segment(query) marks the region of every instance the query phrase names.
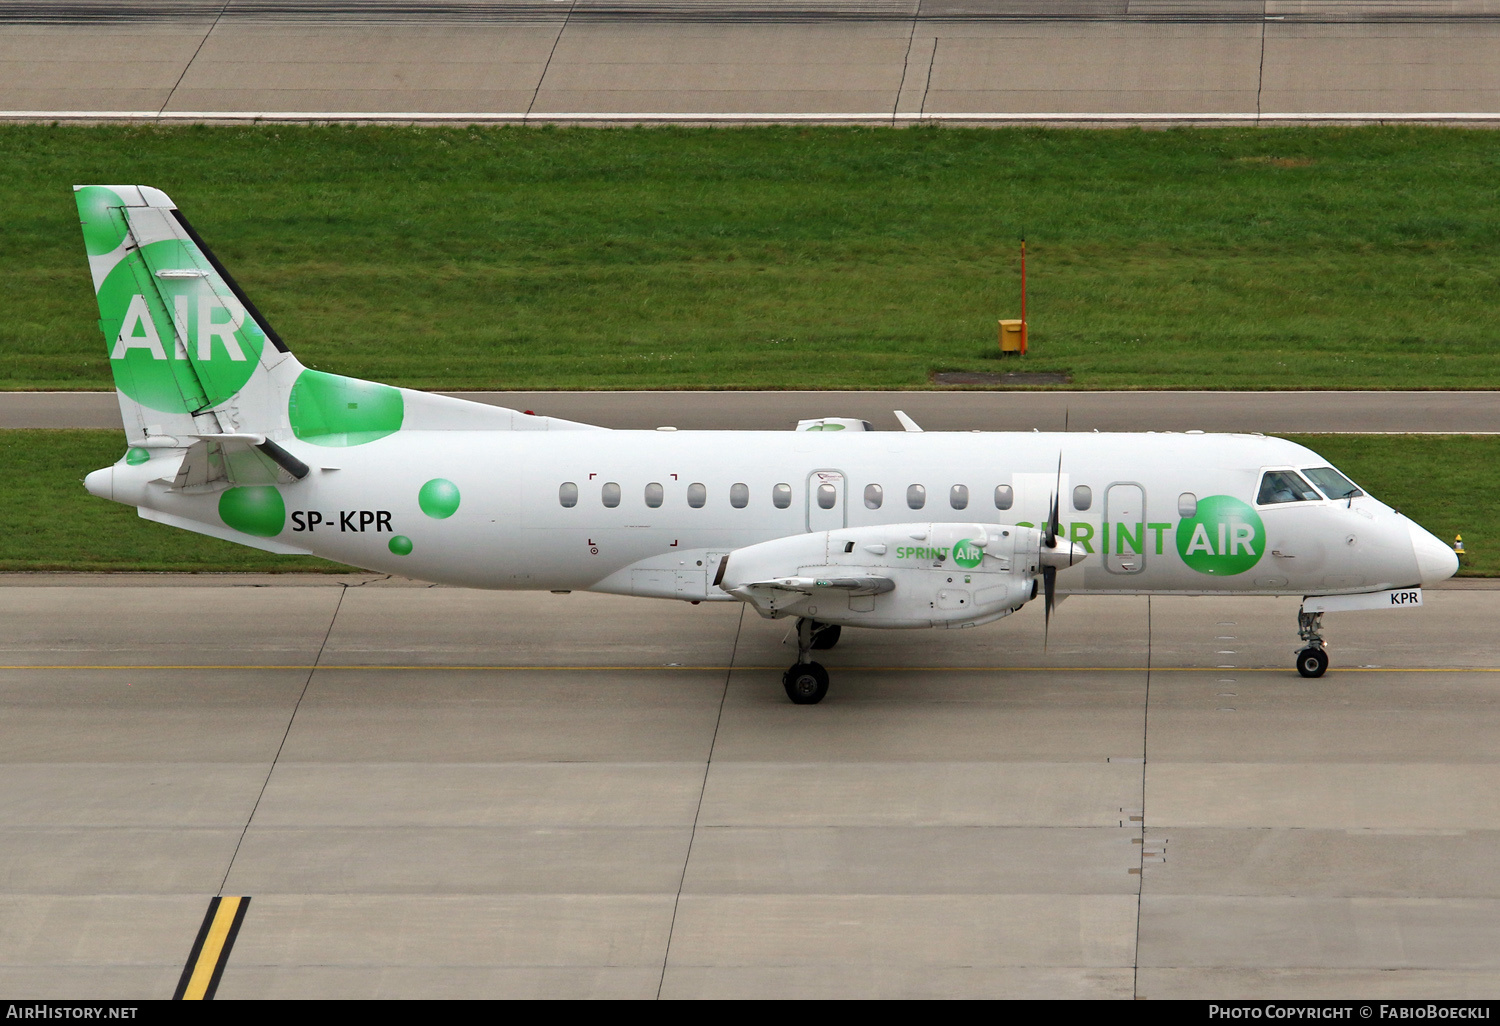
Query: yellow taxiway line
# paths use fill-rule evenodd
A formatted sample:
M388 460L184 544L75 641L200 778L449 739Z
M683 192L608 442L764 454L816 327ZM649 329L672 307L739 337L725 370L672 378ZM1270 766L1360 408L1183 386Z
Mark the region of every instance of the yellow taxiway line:
M174 996L176 1000L209 1000L213 997L251 898L244 896L216 896L211 901Z

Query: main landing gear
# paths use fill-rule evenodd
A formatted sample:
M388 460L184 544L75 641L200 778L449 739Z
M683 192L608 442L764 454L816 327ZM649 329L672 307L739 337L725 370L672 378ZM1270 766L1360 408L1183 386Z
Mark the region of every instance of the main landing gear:
M783 685L789 699L795 704L817 704L825 697L829 684L828 672L818 663L810 659L811 651L831 649L839 639L841 629L839 625L821 624L807 618L800 618L797 623L798 661L783 674Z
M1299 636L1307 645L1297 654L1296 667L1300 675L1305 678L1317 678L1323 676L1329 665L1329 658L1321 634L1322 612L1307 613L1299 609L1298 618Z

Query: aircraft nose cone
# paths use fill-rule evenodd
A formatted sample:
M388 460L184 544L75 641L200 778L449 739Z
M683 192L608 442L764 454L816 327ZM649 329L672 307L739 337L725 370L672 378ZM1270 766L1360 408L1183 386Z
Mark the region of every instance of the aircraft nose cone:
M1459 563L1456 553L1439 539L1413 523L1408 525L1422 585L1430 586L1453 576L1458 571Z

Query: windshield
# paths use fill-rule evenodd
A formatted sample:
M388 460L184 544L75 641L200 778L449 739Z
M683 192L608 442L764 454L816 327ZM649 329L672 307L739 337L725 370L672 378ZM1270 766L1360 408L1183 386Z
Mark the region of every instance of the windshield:
M1362 496L1364 492L1332 467L1307 468L1303 472L1329 499L1343 499Z
M1303 501L1315 501L1323 498L1303 478L1293 471L1269 471L1264 474L1257 497L1257 503L1262 505Z

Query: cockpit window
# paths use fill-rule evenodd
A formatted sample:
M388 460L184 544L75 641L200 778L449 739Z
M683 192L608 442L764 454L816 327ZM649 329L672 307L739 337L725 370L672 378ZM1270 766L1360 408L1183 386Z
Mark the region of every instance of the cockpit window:
M1330 499L1343 499L1362 496L1364 492L1336 470L1330 467L1308 468L1302 472Z
M1302 501L1315 501L1323 498L1301 476L1291 471L1268 471L1263 476L1256 503L1263 505Z

